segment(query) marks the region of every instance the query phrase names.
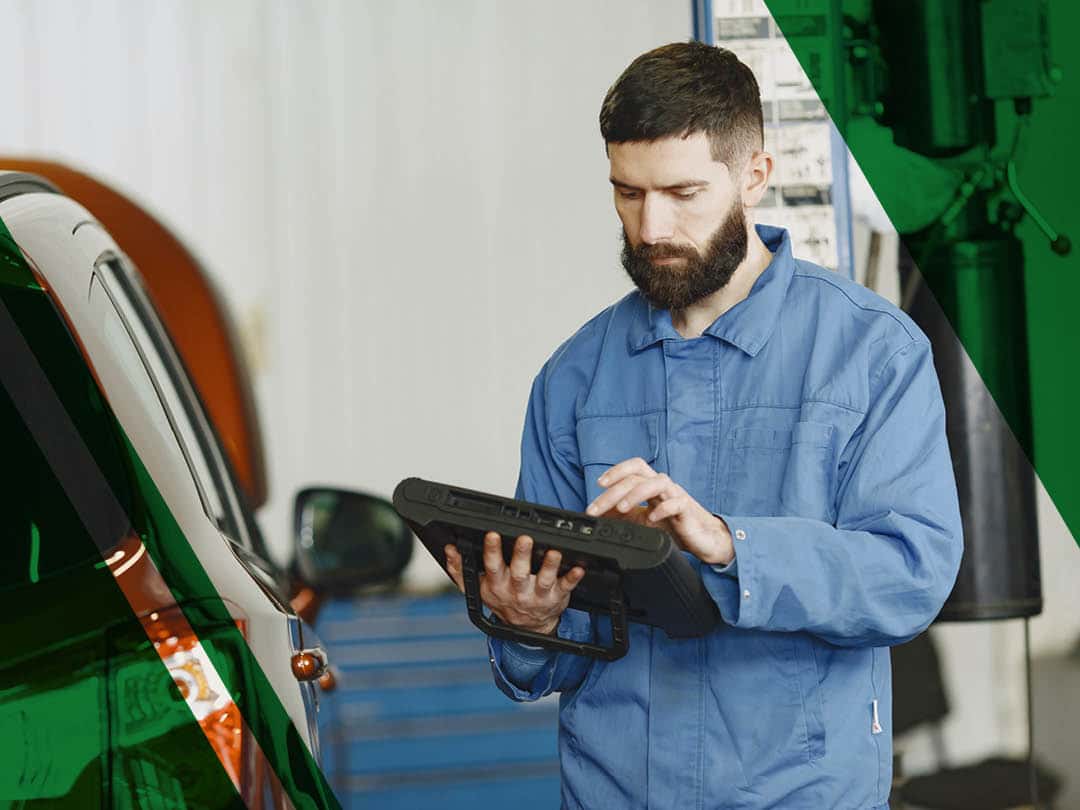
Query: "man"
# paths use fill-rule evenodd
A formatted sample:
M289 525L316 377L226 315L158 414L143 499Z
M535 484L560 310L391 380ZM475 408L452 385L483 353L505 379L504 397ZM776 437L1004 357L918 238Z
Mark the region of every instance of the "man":
M793 258L786 230L751 224L748 214L765 192L774 163L763 149L762 113L756 79L731 52L695 43L663 46L636 59L608 92L600 115L616 209L624 227L623 263L638 289L588 322L553 355L534 382L525 426L518 497L564 508L630 516L643 501L649 507L636 518L665 527L698 569L724 624L705 638L675 640L647 626L631 624L629 654L609 663L492 639L489 645L498 687L518 701L559 692L563 804L575 808L873 808L886 806L891 779L889 646L907 640L931 623L951 589L961 556L961 527L940 394L927 339L906 315L872 293L833 272ZM496 535L486 537L482 598L500 621L566 638L592 640L601 622L566 606L581 568L558 577L558 553L549 551L537 574L529 572L530 537L518 537L511 562L505 565ZM460 584L460 556L448 546L451 571Z

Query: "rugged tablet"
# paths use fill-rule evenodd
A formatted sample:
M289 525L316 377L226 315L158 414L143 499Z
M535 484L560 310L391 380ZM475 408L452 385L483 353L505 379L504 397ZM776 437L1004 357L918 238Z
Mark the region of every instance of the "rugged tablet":
M658 627L674 638L701 636L713 629L719 620L718 610L693 566L666 532L616 519L601 518L410 477L396 486L392 503L442 567L446 568L444 546L453 543L461 552L467 609L474 624L489 635L608 660L622 657L628 649L627 621L634 621ZM502 535L504 558L509 561L516 537L525 533L533 538L533 573L537 571L548 548L561 551L560 577L576 564L587 572L572 594L569 607L611 617L612 644L584 643L543 635L490 620L484 615L480 598L483 536L490 530Z

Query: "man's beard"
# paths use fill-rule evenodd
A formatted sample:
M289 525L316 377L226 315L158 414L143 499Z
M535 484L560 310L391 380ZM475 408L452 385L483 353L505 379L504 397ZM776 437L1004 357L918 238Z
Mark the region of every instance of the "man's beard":
M745 216L740 201L736 200L728 214L709 239L703 257L691 246L680 246L661 243L632 248L624 228L623 237L622 263L633 282L652 305L661 309L682 310L717 291L727 284L736 269L745 258L748 245ZM684 262L668 265L653 265L654 260L680 256Z

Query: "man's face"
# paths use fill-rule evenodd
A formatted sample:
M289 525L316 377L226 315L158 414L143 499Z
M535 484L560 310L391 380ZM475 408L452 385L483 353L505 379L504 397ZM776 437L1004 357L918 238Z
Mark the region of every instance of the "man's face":
M712 159L707 135L697 133L687 138L672 137L650 142L636 142L608 145L615 205L624 228L623 264L633 281L652 304L663 309L680 310L723 287L747 253L747 232L741 197L726 165Z

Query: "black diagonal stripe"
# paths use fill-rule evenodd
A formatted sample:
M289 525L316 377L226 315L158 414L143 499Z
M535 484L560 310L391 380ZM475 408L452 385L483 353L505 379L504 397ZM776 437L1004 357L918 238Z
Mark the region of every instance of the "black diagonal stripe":
M0 301L0 382L8 392L28 429L42 452L95 545L105 555L131 530L131 521L118 500L6 306Z

